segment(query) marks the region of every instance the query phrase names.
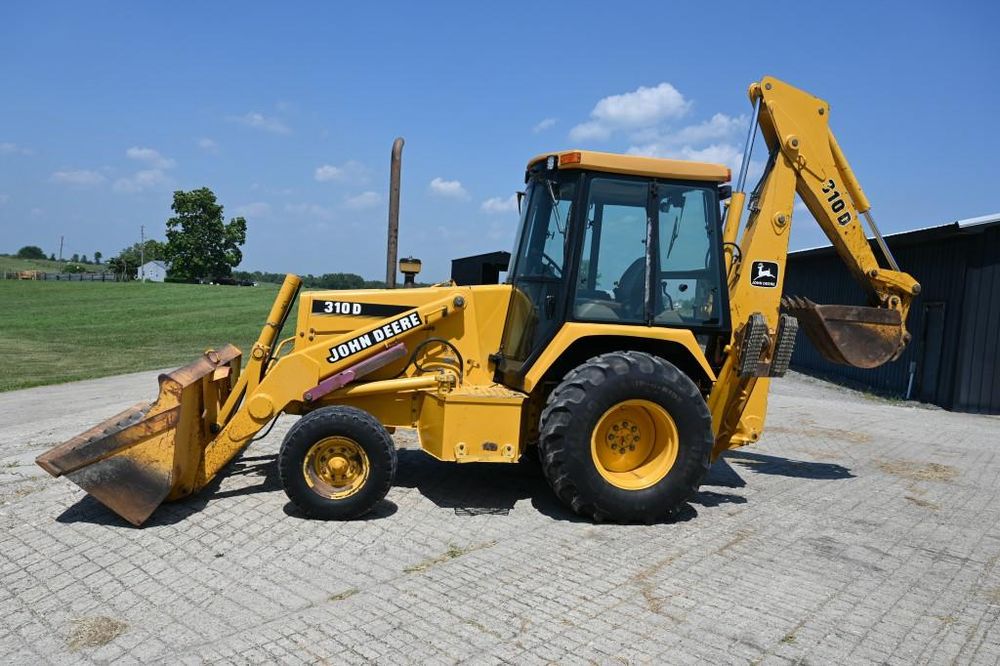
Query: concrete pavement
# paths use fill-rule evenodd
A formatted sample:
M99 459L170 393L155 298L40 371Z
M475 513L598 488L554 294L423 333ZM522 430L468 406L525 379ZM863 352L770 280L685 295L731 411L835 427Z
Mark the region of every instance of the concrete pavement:
M155 372L0 394L0 655L5 663L149 662L428 663L996 663L1000 658L1000 455L1000 418L958 414L878 400L796 375L774 383L768 427L761 443L720 460L691 506L673 523L648 526L593 525L579 520L560 505L537 472L528 466L447 465L430 459L401 431L398 483L373 516L351 523L321 523L297 516L278 484L274 455L293 418L285 417L265 440L250 447L206 493L161 508L143 529L132 528L67 481L52 479L32 464L36 454L155 392Z

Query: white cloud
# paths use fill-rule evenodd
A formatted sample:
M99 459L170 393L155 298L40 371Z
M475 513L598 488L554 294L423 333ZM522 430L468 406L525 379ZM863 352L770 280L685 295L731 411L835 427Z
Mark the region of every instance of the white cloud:
M553 118L545 118L536 124L533 128L533 133L539 133L551 128L557 123L557 119Z
M724 141L740 136L746 132L749 120L746 115L732 117L722 113L717 113L708 120L692 125L685 126L675 131L666 131L659 127L642 130L633 133L631 137L633 141L649 145L658 145L662 147L693 145L701 144L712 141Z
M462 185L460 181L456 180L451 181L443 179L439 177L435 177L429 184L429 188L432 194L443 197L459 199L468 199L468 194Z
M169 169L174 167L177 163L172 159L164 156L154 149L146 147L133 146L126 150L126 156L131 159L143 162L156 169Z
M328 182L332 181L349 182L362 182L367 180L368 174L368 170L365 166L358 162L352 160L346 162L340 166L325 164L318 167L314 170L314 179L319 182Z
M721 113L717 113L707 120L674 130L662 125L642 129L631 133L632 145L626 150L630 154L684 160L719 163L729 166L735 176L738 172L742 158L742 148L734 140L741 138L748 128L749 118L744 115L734 117ZM763 164L755 161L750 164L748 180L761 173Z
M31 155L35 152L30 149L11 142L0 142L0 154L9 155L14 154L27 156Z
M219 150L219 144L211 138L203 137L198 140L197 144L199 148L211 154L218 154Z
M147 147L133 146L126 150L126 156L130 159L144 163L148 168L141 169L128 176L116 179L113 185L114 192L135 193L164 186L171 182L165 171L176 167L176 161L163 155L155 149Z
M516 194L506 198L498 197L490 198L482 202L481 207L482 210L489 213L508 213L517 211L517 197Z
M81 170L60 170L53 173L49 178L54 182L62 184L84 187L96 186L104 182L105 178L101 173L91 170L79 169Z
M130 176L117 179L114 183L113 188L116 192L132 193L136 193L166 185L169 181L165 173L160 169L149 169L138 171Z
M348 197L345 201L345 207L357 210L375 207L380 204L381 198L379 194L373 191L366 191L356 196Z
M634 130L654 126L662 121L683 117L689 110L691 105L678 90L668 83L664 82L654 87L640 87L634 91L606 97L598 101L591 112L591 119L572 128L569 135L572 140L579 141L608 139L616 130Z
M299 216L327 220L335 218L335 212L331 209L317 204L307 203L297 203L293 204L286 204L284 210L288 213Z
M741 151L732 144L713 144L698 149L688 145L679 146L670 143L662 142L633 146L627 150L628 154L665 158L707 162L712 162L729 164L734 161L738 164L742 157Z
M316 168L314 174L315 181L323 182L332 181L341 179L345 176L342 168L331 165L323 165Z
M229 120L251 128L258 129L277 134L288 134L291 132L290 128L277 118L269 117L257 112L250 112L241 116L231 116Z
M254 202L242 205L235 208L235 212L237 216L248 217L265 217L270 215L271 211L271 206L265 202Z

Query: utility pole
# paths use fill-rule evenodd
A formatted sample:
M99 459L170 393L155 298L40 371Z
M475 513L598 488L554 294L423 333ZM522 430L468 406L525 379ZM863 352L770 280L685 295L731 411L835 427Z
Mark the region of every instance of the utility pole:
M64 236L62 235L60 236L59 257L59 261L62 261L63 255L63 250Z
M144 225L140 225L140 264L139 271L142 273L139 276L141 282L145 282L144 267L145 263L144 258Z

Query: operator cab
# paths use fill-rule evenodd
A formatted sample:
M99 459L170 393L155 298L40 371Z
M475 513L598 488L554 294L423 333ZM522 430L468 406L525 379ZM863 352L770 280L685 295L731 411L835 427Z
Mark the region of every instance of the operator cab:
M527 167L519 226L507 281L514 286L497 364L498 378L509 386L521 387L524 375L566 321L609 325L678 327L688 329L705 340L729 329L727 290L725 286L721 243L720 184L729 180L729 168L718 165L584 151L571 151L534 158Z

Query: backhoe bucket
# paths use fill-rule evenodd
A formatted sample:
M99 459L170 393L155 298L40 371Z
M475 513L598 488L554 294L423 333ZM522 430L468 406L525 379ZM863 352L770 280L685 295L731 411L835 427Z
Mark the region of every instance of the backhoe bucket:
M137 526L142 524L164 499L176 499L189 495L200 487L197 481L203 453L213 436L211 429L220 406L227 398L239 372L241 352L231 344L219 350L207 352L195 362L159 377L159 395L153 404L140 403L39 456L35 462L55 477L65 476L123 518Z
M801 327L821 354L829 361L861 368L874 368L897 358L905 347L907 336L900 311L886 308L834 305L818 305L804 297L787 297L781 300L785 311L797 318Z

